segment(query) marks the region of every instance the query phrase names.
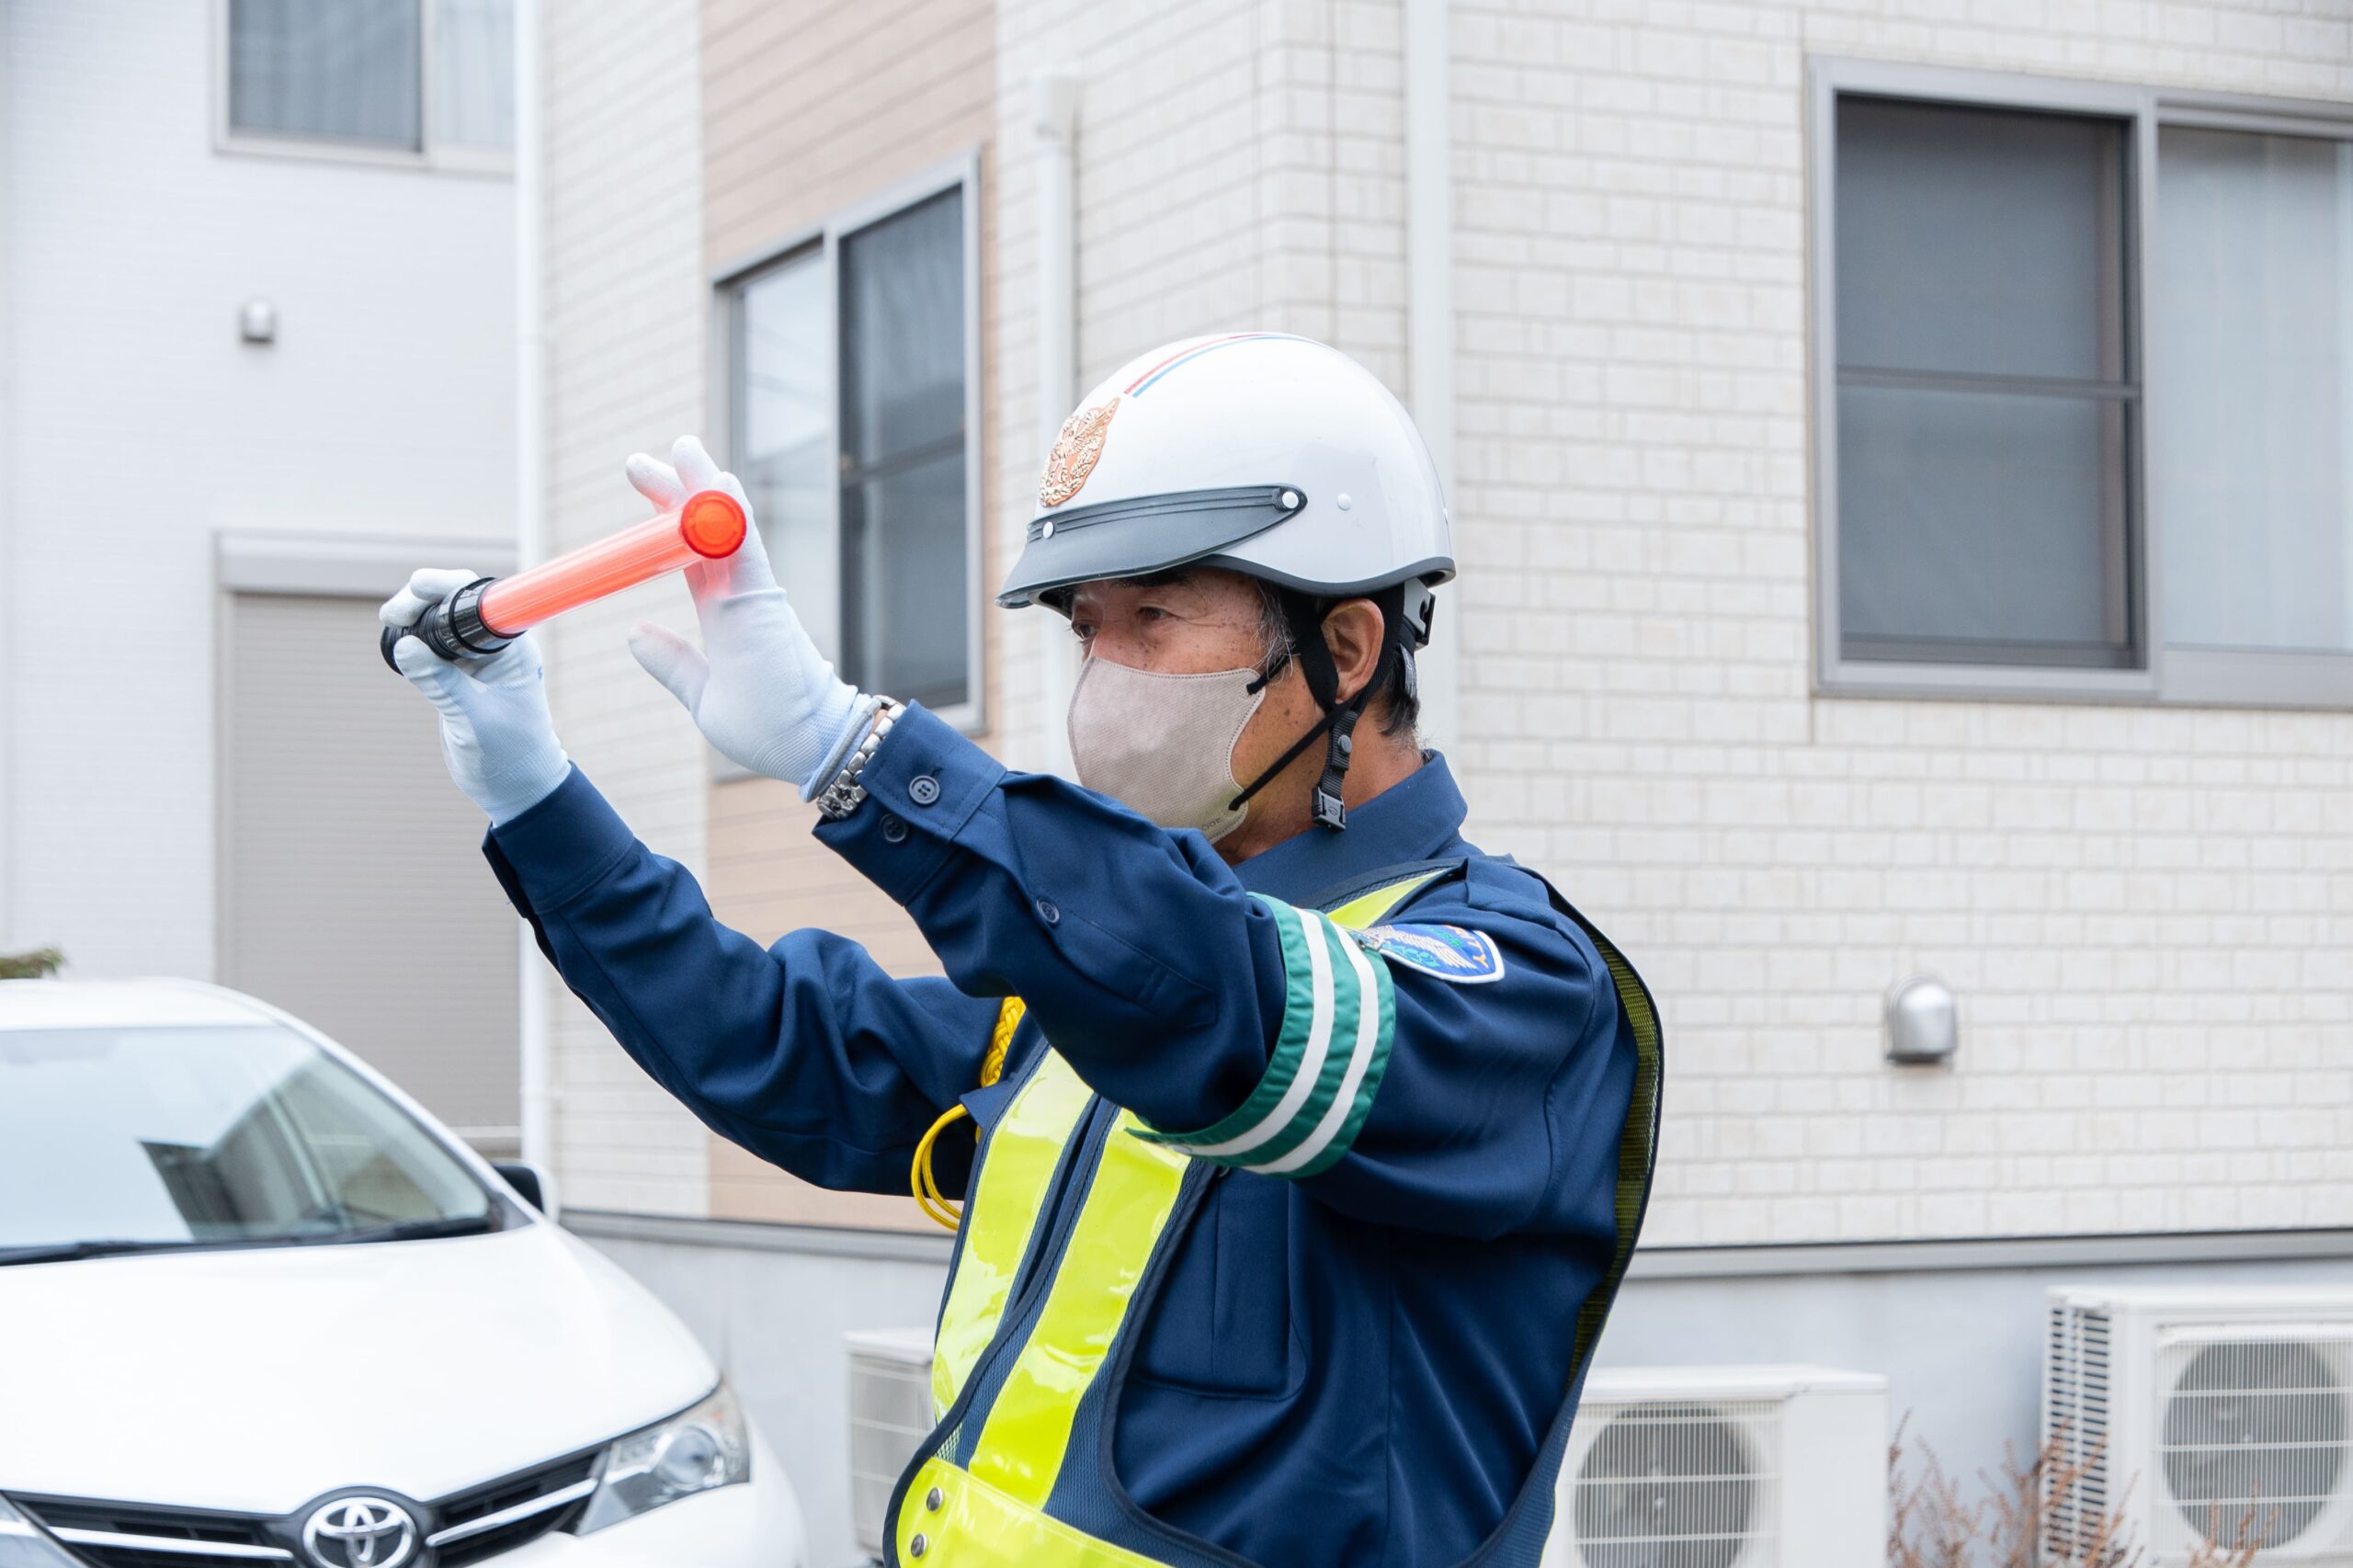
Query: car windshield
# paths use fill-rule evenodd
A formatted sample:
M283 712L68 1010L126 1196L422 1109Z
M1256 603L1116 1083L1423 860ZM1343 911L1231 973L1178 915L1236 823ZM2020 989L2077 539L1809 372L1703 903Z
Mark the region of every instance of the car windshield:
M467 1167L373 1085L292 1028L261 1024L0 1030L0 1262L175 1246L286 1244L458 1233L497 1228L502 1211Z

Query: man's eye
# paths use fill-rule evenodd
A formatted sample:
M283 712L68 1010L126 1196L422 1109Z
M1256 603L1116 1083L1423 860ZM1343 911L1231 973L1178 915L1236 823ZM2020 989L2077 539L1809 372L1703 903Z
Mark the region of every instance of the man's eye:
M1166 619L1168 612L1162 607L1151 605L1140 606L1136 613L1141 619L1153 620Z
M1074 620L1069 627L1072 632L1082 643L1090 642L1095 634L1096 628L1092 624L1080 622Z

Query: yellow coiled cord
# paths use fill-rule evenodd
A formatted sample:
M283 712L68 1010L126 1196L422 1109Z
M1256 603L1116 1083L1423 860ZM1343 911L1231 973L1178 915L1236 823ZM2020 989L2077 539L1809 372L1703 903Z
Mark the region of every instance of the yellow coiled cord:
M911 1184L915 1199L926 1216L952 1233L961 1227L961 1208L946 1197L938 1185L932 1166L933 1147L940 1134L955 1121L970 1114L960 1102L938 1117L919 1141L912 1163ZM1001 1077L1011 1040L1027 1007L1019 997L1005 998L981 1070L980 1087L993 1086Z

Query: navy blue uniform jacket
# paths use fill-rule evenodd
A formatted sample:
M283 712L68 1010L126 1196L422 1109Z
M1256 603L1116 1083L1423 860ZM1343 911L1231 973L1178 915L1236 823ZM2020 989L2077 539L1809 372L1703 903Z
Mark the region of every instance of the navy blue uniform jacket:
M1154 1515L1265 1565L1437 1568L1462 1558L1501 1520L1565 1394L1575 1312L1610 1259L1617 1152L1635 1069L1610 978L1586 935L1551 907L1539 879L1504 861L1477 858L1390 917L1412 949L1434 934L1501 971L1467 984L1437 963L1366 950L1387 971L1388 1056L1340 1153L1279 1176L1242 1168L1214 1184L1150 1312L1119 1411L1114 1464L1131 1495ZM856 943L819 929L793 932L767 949L716 922L690 874L641 845L581 773L488 837L494 869L568 983L642 1066L720 1134L813 1183L847 1190L905 1192L913 1148L942 1109L964 1100L985 1128L1003 1095L975 1092L1002 996L1027 1000L1016 1064L1045 1036L1097 1093L1165 1132L1211 1130L1250 1103L1297 1014L1300 918L1267 899L1302 904L1351 878L1408 861L1476 855L1459 835L1466 806L1442 758L1351 812L1344 833L1313 829L1230 869L1198 833L1164 831L1108 799L1047 777L1009 772L938 718L911 708L865 771L870 800L816 835L907 910L943 964L946 978L893 979ZM961 1131L937 1155L942 1187L961 1191L974 1145Z

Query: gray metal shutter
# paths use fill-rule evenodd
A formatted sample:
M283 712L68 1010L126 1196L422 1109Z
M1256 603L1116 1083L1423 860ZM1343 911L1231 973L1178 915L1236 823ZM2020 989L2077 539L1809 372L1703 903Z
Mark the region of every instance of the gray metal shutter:
M517 921L478 851L484 819L446 777L432 709L380 660L373 600L240 592L230 596L222 677L221 972L224 983L295 1014L362 1056L452 1126L493 1148L511 1144L518 1119Z

